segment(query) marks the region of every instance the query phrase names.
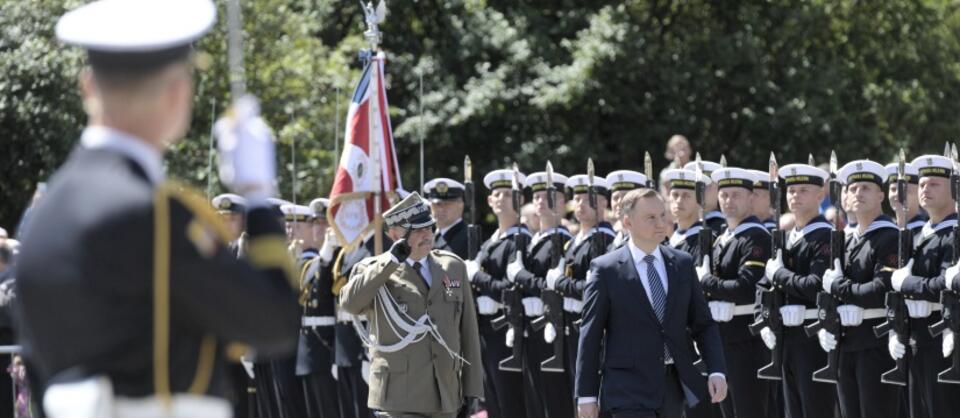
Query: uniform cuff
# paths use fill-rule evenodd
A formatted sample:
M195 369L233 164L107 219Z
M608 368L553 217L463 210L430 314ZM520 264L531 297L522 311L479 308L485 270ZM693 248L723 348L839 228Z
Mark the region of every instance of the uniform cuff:
M725 380L726 380L725 374L723 373L713 373L709 374L708 378L719 377Z
M578 397L577 402L578 405L589 404L596 404L597 402L597 397Z

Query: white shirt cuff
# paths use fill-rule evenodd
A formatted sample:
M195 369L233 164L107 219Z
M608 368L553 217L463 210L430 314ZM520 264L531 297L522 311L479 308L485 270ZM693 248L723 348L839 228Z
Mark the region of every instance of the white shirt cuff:
M716 376L726 380L725 375L724 373L712 373L707 377L711 378Z
M590 403L596 404L598 399L596 398L598 397L579 397L577 400L577 404L579 405L588 404L592 404Z

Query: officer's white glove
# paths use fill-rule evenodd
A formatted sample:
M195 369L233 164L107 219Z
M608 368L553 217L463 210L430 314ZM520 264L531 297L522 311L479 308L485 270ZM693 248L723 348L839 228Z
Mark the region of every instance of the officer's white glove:
M765 327L760 331L760 335L764 343L768 348L768 349L773 350L776 345L777 341L776 340L776 336L773 332L769 327Z
M817 334L820 345L823 350L827 352L834 350L837 346L837 341L836 337L832 333L828 332L824 329L820 329Z
M319 252L319 257L323 263L328 263L332 260L333 256L334 249L338 246L336 235L332 228L328 228L324 238L324 242Z
M464 263L466 267L466 272L468 281L473 281L476 275L479 271L479 266L475 260L466 260Z
M765 267L765 276L768 280L772 282L774 275L781 269L785 267L782 260L782 250L778 250L775 257L768 260Z
M552 323L547 323L544 328L544 341L549 344L553 343L557 335L556 330Z
M249 199L263 199L275 195L276 169L275 144L271 130L260 116L260 110L258 100L251 96L244 96L236 101L230 116L226 116L217 121L214 128L215 135L218 139L219 159L219 170L221 179L233 191Z
M822 287L825 292L831 293L832 286L835 281L841 278L843 274L839 259L834 259L833 268L826 270L823 275L822 280Z
M891 357L895 360L902 359L906 352L906 346L900 342L898 337L896 333L890 330L888 341L888 350Z
M709 256L705 256L700 266L696 267L695 269L699 280L702 281L706 275L710 273L710 260Z
M338 380L338 368L335 364L331 366L331 376L332 376L334 380Z
M524 268L521 251L517 251L516 257L512 262L507 265L506 271L506 275L507 279L511 282L515 282L517 276Z
M557 281L563 277L564 277L565 262L561 259L557 266L547 272L545 279L547 288L551 290L555 290Z
M506 334L505 342L506 346L512 348L514 344L514 339L515 335L514 330L511 326L507 331Z
M361 374L363 379L365 383L369 383L370 369L370 362L366 361L362 361L361 366Z
M911 273L914 260L911 257L905 266L894 271L891 275L891 284L894 290L898 292L900 291L904 281Z
M942 348L944 358L950 357L955 347L954 334L951 330L947 329L942 333L943 341Z
M945 285L948 290L953 290L953 284L955 279L960 272L960 262L948 268L945 272Z

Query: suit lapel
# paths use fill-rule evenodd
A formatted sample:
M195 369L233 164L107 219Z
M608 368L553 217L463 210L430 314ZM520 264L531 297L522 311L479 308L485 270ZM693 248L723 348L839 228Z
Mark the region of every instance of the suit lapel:
M442 268L434 258L432 254L429 254L426 258L431 276L431 283L428 295L428 299L434 298L440 291L440 289L444 287L443 280L446 275Z
M620 265L620 277L624 277L626 285L635 287L639 293L640 304L643 306L644 311L648 313L654 321L659 321L653 309L646 291L643 285L629 247L625 245L618 250L616 250L621 252L619 259Z

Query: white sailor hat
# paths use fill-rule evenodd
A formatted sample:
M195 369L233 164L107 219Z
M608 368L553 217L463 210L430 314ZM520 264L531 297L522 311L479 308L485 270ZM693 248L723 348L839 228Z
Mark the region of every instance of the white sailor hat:
M748 172L753 175L754 181L754 188L759 189L768 190L770 183L769 173L763 171L751 169L747 169Z
M547 176L545 171L542 171L531 174L525 178L525 185L531 189L531 192L535 192L545 190L548 188L547 181ZM568 177L560 173L554 172L551 179L553 183L554 188L561 193L565 191L567 180L568 182Z
M648 179L646 175L632 170L618 170L608 174L605 180L611 191L622 191L631 190L639 188L644 188L648 187Z
M191 49L191 43L198 39L210 29L216 20L216 8L212 0L100 0L77 8L63 15L58 21L55 29L57 37L64 43L87 49L90 63L94 70L112 70L141 71L153 69L187 57Z
M905 177L908 183L917 184L919 183L919 173L916 167L910 162L905 162ZM887 183L895 183L897 180L898 163L890 163L885 166L887 175L886 180Z
M277 208L278 210L284 205L292 205L292 202L280 198L270 197L266 199L267 204L272 207Z
M718 163L713 162L709 161L701 161L702 169L705 176L709 176L715 171L723 167ZM691 161L684 165L683 169L696 172L696 161Z
M284 218L287 222L305 222L312 221L315 215L315 213L310 207L302 205L286 204L280 207L281 212L283 212Z
M852 161L846 164L839 170L838 177L845 185L857 182L872 182L882 187L886 178L887 174L886 170L883 165L871 160L864 159Z
M498 169L500 170L495 170L485 175L483 181L486 187L491 191L498 188L512 188L513 182L513 170L507 169ZM522 189L525 183L525 176L523 173L519 173L519 180L520 182L519 187Z
M414 192L383 213L384 223L389 227L399 227L407 229L419 229L429 227L435 224L435 220L431 216L429 208L426 202L422 199L418 193Z
M697 178L695 171L683 169L667 169L661 175L661 182L666 182L671 189L673 188L695 190ZM712 179L708 176L704 174L701 178L701 181L706 185L712 184Z
M455 180L447 178L438 178L428 181L423 187L424 197L433 202L444 200L456 200L464 198L465 186L461 183Z
M805 184L819 186L824 186L826 179L830 177L827 172L817 167L806 164L789 164L779 168L778 173L780 177L784 180L784 185L788 187L794 185L800 185Z
M711 174L711 178L717 185L718 189L730 187L741 187L752 191L755 181L755 175L748 170L735 167L725 167L714 170Z
M583 174L579 174L570 177L566 182L566 186L571 189L573 194L582 194L588 192L589 184L589 179L587 175ZM605 177L594 176L593 181L593 186L595 193L603 194L605 196L609 194L609 189L607 185Z
M214 208L220 212L227 212L240 213L244 212L246 202L244 198L238 195L230 193L226 193L217 196L212 199L212 204Z
M327 210L329 207L329 199L325 198L318 198L311 201L308 206L313 211L316 218L322 219L326 219Z
M932 176L950 178L952 173L953 165L951 159L940 155L931 154L918 157L909 164L915 170L918 177L925 177Z
M0 227L0 238L8 238L8 234L6 230L4 228Z

